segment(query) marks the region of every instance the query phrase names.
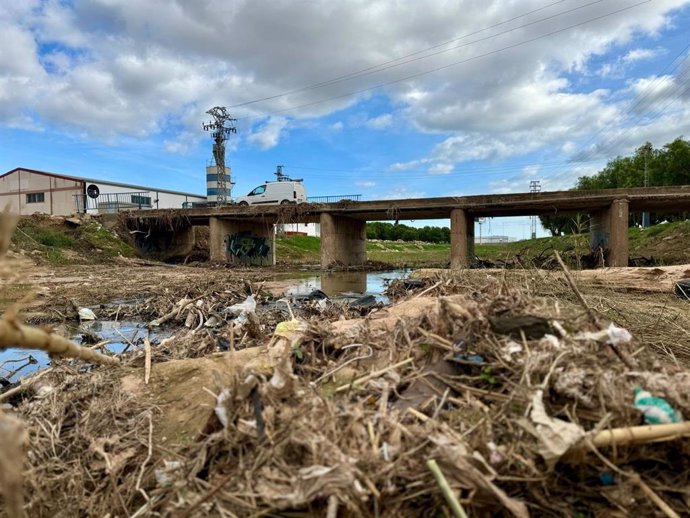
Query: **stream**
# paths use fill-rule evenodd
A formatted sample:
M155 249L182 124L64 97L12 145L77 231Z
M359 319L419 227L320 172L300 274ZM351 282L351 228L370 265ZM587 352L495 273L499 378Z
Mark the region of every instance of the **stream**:
M373 295L377 301L386 304L390 301L384 294L388 285L392 280L406 278L410 270L393 270L384 272L350 271L325 272L307 277L290 279L289 285L285 292L287 296L294 297L307 296L315 290L320 290L333 299L351 301L366 295ZM97 320L82 321L78 326L70 326L70 339L80 345L84 334L96 335L101 341L110 341L106 348L113 353L121 353L131 342L135 347L142 346L143 338L148 334L149 340L154 344L173 334L174 328L156 328L150 331L146 327L146 322L133 321ZM50 365L50 357L44 351L9 348L0 352L0 388L17 382L22 378L40 369ZM94 306L90 308L98 315L100 306ZM123 305L126 301L113 301L112 305Z

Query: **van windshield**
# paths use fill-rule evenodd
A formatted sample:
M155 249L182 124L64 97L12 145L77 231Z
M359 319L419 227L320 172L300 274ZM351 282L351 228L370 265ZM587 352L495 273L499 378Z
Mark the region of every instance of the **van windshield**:
M265 192L266 188L266 186L264 185L260 185L262 186L257 187L248 194L250 196L252 196L262 194Z

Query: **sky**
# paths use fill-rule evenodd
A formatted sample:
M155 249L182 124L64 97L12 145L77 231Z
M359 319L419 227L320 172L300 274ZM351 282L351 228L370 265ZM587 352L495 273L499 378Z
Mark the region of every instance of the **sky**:
M137 0L0 0L0 23L4 31L0 55L0 172L22 167L205 194L205 166L212 160L210 136L201 129L211 106L225 106L237 120L237 133L228 140L226 162L233 169L234 195L243 195L272 176L279 163L291 177L303 178L309 196L360 194L364 200L524 192L537 180L544 191L568 189L582 176L597 173L609 159L629 153L649 140L657 147L690 132L690 0L424 0ZM529 237L528 218L490 221L483 233Z

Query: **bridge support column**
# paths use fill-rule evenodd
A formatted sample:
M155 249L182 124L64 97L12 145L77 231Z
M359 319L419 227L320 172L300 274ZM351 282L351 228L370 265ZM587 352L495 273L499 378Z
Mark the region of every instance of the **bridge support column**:
M470 267L474 254L474 217L468 211L461 209L455 209L451 211L450 221L451 235L451 268L453 269Z
M629 201L625 199L613 201L610 207L604 210L591 214L590 224L591 246L593 250L603 248L605 265L615 267L628 267L629 253L628 230L629 208Z
M341 216L337 216L327 213L322 213L320 217L321 251L321 268L326 269L339 266L360 266L366 264L366 221Z
M274 225L271 224L222 219L217 217L211 217L209 223L209 254L211 262L226 262L236 264L264 266L270 266L275 265L275 238Z

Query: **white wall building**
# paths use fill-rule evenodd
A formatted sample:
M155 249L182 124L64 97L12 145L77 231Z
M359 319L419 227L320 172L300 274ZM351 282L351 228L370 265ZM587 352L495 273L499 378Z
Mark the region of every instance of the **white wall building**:
M207 197L196 194L95 179L70 176L48 172L22 168L16 168L0 176L0 211L8 206L11 212L21 215L40 213L55 215L68 215L76 213L100 213L117 212L130 209L181 208L195 202L205 202Z

